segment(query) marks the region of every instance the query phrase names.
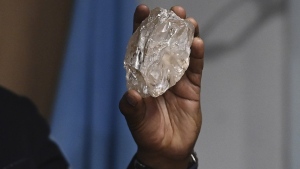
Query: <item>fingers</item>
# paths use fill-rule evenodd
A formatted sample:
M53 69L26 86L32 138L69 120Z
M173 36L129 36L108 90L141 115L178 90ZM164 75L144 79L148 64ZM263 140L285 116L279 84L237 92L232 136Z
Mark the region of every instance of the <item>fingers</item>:
M180 6L173 6L171 9L175 14L184 19L186 18L186 12L184 8Z
M185 9L179 6L175 6L171 8L172 12L173 10L175 14L184 19L186 18L186 13ZM190 17L186 19L188 20L194 25L195 29L195 31L194 36L196 37L198 36L199 38L199 28L198 24L194 18L193 18Z
M188 17L187 20L188 20L193 24L195 28L194 37L200 37L199 32L199 27L197 22L194 18Z
M201 73L202 69L203 69L203 65L204 49L204 44L203 40L198 37L195 37L192 43L191 49L190 60L190 64L188 69L192 72L197 74Z
M194 85L200 87L201 83L202 72L203 68L204 60L203 61L204 53L204 45L203 41L199 37L195 37L194 39L191 47L190 62L188 69L186 72L186 75L190 82Z
M142 4L138 6L137 7L134 14L133 31L133 32L138 28L141 23L150 13L150 12L149 8L145 5ZM185 9L183 7L177 6L173 6L171 9L175 14L184 19L186 18L186 13ZM190 18L187 18L194 26L195 28L195 37L199 36L199 27L195 19L188 17Z
M194 18L188 17L187 20L188 20L194 25L195 29L194 37L195 35L191 48L191 52L190 59L191 61L189 69L191 69L192 72L197 73L201 73L201 72L203 68L203 64L204 48L204 44L202 40L202 39L199 38L199 27L197 22ZM186 11L181 7L179 6L175 6L170 9L174 11L175 15L176 14L180 17L184 19L186 18Z
M139 125L142 120L143 120L145 111L142 109L144 109L144 105L142 97L137 92L133 90L128 90L123 96L119 103L119 108L121 112L125 117L127 121L129 127L132 129Z
M148 17L148 16L150 12L149 8L145 5L141 4L142 5L137 6L134 14L133 28L133 32L137 29L143 20L147 17Z
M191 82L197 86L200 86L201 77L201 73L203 68L204 46L203 40L199 38L199 28L198 24L194 18L189 17L189 18L186 19L188 20L193 24L195 28L194 37L195 37L192 43L191 49L190 60L190 64L188 70L187 76ZM186 18L186 12L183 7L177 6L175 6L170 9L174 11L175 15L176 14L180 17L184 19Z

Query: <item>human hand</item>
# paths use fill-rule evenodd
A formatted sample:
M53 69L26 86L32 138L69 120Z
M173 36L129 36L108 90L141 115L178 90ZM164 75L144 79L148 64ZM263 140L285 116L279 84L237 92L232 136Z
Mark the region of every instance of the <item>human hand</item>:
M174 86L168 90L162 95L156 98L152 97L142 98L137 91L131 90L125 93L120 102L119 106L121 111L125 117L134 139L138 146L137 157L141 162L154 169L187 169L190 158L190 155L193 151L194 146L199 134L202 122L200 100L201 81L203 65L204 47L203 41L199 37L199 31L197 22L192 18L188 18L195 27L195 37L191 46L190 65L180 81ZM136 9L134 16L134 31L149 14L149 10L147 6L143 5L139 5ZM182 18L186 18L186 12L182 7L176 6L171 8L176 14Z

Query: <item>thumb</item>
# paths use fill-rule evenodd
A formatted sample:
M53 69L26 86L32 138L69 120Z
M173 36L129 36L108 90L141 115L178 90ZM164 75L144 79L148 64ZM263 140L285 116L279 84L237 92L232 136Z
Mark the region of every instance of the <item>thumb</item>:
M123 96L119 103L119 108L121 112L125 117L128 125L131 130L136 128L140 125L144 118L145 114L145 108L144 104L143 99L139 94L139 93L133 90L128 90Z

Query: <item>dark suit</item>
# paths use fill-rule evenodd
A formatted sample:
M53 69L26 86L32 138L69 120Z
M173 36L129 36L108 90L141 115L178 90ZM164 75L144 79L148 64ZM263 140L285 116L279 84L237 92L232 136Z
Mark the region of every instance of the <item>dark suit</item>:
M64 169L68 168L68 165L57 146L49 138L49 128L46 122L38 113L36 108L29 99L18 96L0 87L0 169Z

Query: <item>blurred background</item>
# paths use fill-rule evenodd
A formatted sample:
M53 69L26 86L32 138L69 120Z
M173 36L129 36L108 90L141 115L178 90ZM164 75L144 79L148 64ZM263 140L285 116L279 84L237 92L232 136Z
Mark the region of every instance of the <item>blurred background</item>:
M222 0L169 0L162 1L146 0L128 1L124 2L116 0L106 1L101 0L95 1L90 0L40 1L35 0L19 1L14 0L6 1L0 0L0 85L33 99L43 116L49 120L53 130L52 138L58 142L74 169L105 168L125 168L134 153L136 148L122 116L117 109L118 100L125 90L124 73L122 64L127 41L131 33L132 15L137 4L143 3L152 8L159 6L166 8L176 5L183 6L187 11L187 15L195 18L200 26L200 35L204 40L206 48L204 73L202 83L202 97L203 125L196 147L199 159L199 168L230 169L259 169L263 168L282 169L300 169L300 89L300 61L299 57L300 23L300 0ZM108 163L115 163L111 167Z

